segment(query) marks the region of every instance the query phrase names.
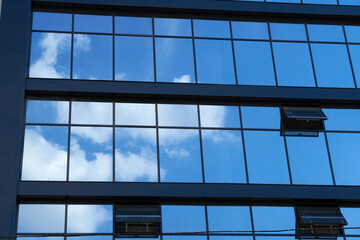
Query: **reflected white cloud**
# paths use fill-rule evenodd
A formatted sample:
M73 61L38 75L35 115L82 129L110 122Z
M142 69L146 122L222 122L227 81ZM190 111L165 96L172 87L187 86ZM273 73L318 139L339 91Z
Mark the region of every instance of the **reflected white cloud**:
M71 129L71 133L83 138L87 140L91 140L93 144L94 143L99 144L104 144L112 139L112 129L108 128L92 127L74 127Z
M201 123L202 127L224 127L225 125L225 119L227 114L225 106L211 106L203 105L201 106L200 107L201 119Z
M148 104L128 103L116 103L116 124L125 125L150 125L154 126L155 124L155 104Z
M90 102L72 102L72 118L71 120L73 124L108 124L112 125L112 103Z
M216 143L229 142L237 142L241 141L241 138L238 136L236 136L230 132L226 130L217 130L211 131L205 130L207 131L202 131L202 137L205 139L209 139L214 142Z
M174 78L173 82L178 83L191 83L191 76L189 75L182 75L182 76L178 78Z
M91 39L88 35L80 34L76 34L74 38L74 55L76 56L82 52L87 52L91 50Z
M171 158L186 158L190 157L190 154L186 149L182 148L176 147L174 148L164 148L165 153Z
M68 123L69 119L69 102L61 101L54 101L52 103L55 108L57 113L56 118L56 123Z
M115 80L126 80L126 75L128 75L124 72L122 72L120 73L115 75Z

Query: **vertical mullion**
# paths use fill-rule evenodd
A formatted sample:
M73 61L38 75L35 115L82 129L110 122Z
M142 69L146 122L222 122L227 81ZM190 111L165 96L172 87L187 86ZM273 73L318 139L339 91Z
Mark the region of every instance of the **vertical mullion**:
M71 130L71 122L72 104L72 100L70 100L69 103L69 111L68 128L68 138L67 155L67 168L66 177L66 181L69 181L69 177L70 161L70 152Z
M196 83L198 83L197 65L196 56L195 44L194 33L194 29L193 20L192 18L190 19L191 23L191 27L192 37L191 35L192 43L193 50L194 66L195 82Z
M245 145L245 140L243 127L242 118L241 108L242 107L238 106L240 122L241 131L242 139L242 143L244 159L245 168L246 178L246 183L249 184L249 177L247 161Z
M26 97L24 105L24 109L23 118L24 120L22 128L22 140L21 145L22 143L21 150L22 148L21 155L21 160L19 168L19 179L17 180L22 180L22 176L23 162L24 151L25 141L25 137L27 118L27 110L28 100Z
M257 239L255 237L255 232L254 221L252 207L250 204L249 209L251 222L252 230L252 234L253 240Z
M238 85L238 84L237 67L235 53L234 40L233 38L232 23L231 19L229 19L230 36L231 38L232 52L233 56L234 70L236 85Z
M31 17L30 24L30 31L31 29L29 36L30 34L29 43L29 48L27 60L28 61L27 64L27 75L25 76L30 77L30 70L31 58L32 42L32 37L33 33L32 29L33 25L33 11L31 11L30 19Z
M158 113L158 104L154 104L155 106L155 114L156 134L156 138L157 154L157 168L158 182L161 182L160 163L160 152L159 135L159 130Z
M345 28L343 24L342 25L342 26L345 42L348 54L349 61L352 73L354 84L355 88L357 88L357 85L356 78L353 65L349 46L347 39L346 33L345 32Z
M278 85L278 83L277 74L275 60L273 48L272 39L270 24L269 20L267 23L268 28L269 40L269 41L271 53L273 64L273 68L275 77L275 81L277 87Z
M113 63L112 70L112 78L114 82L115 80L115 16L112 16L112 25L113 23L112 29L112 33L113 31L112 36L112 65Z
M114 234L116 230L116 206L113 202L112 207L113 205L113 229L112 233L113 233L112 238L113 240L117 239L115 237L115 234Z
M198 105L197 104L198 121L199 136L200 146L201 165L202 167L202 182L205 183L205 177L204 160L203 151L202 136L200 116L200 106Z
M330 149L327 136L327 132L325 131L324 130L324 135L327 151L328 152L328 156L330 167L331 172L332 176L333 184L336 185L335 175L333 167L331 158Z
M291 171L291 167L290 162L288 151L286 137L284 133L283 138L285 151L287 160L288 170L289 178L291 186L293 183Z
M210 240L210 236L208 235L210 235L209 230L208 211L208 205L206 205L208 204L204 205L205 215L206 230L206 234L207 240Z
M112 166L113 174L113 181L114 183L116 178L115 173L116 160L115 157L116 153L115 148L116 147L115 143L115 139L116 135L115 132L116 130L115 125L116 125L115 121L116 117L115 118L116 111L115 102L111 103L113 104L113 109L112 107L113 115L113 125L112 127L113 133L112 137L113 136L112 142L113 148L113 168Z
M67 239L67 233L68 217L68 203L66 203L65 206L65 216L64 231L64 236L65 234L64 239L65 240Z
M155 24L154 17L152 17L152 31L153 47L153 57L154 73L154 82L157 82L157 76L156 65L157 67L156 62L156 51L155 34Z
M73 79L73 61L74 53L73 55L74 51L74 13L72 13L72 22L71 39L71 51L70 68L70 79Z
M316 74L315 65L313 57L311 45L309 36L307 24L305 24L305 29L307 40L311 61L313 72L314 79L315 83L315 86L318 87L317 77Z

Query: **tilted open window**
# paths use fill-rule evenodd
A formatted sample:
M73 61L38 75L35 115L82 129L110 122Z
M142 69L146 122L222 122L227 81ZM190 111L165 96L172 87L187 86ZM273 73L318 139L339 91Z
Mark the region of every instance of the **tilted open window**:
M117 205L116 207L115 226L116 238L129 237L149 237L155 238L160 234L161 218L160 210L160 206L156 205L150 206L149 205L143 206L121 205Z
M338 207L297 207L297 218L296 239L312 239L316 238L327 239L334 239L338 236L343 235L343 226L347 225L347 222Z
M290 136L311 136L315 137L318 136L320 130L324 130L324 120L328 120L326 116L320 108L295 107L282 107L281 115L282 115L281 131L281 135Z

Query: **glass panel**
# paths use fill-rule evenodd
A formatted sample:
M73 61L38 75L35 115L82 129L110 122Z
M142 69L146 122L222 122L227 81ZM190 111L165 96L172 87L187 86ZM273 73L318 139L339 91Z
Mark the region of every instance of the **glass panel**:
M67 237L67 239L72 240L113 240L113 237L111 236L98 235L96 236L91 236L75 237ZM122 238L120 239L124 240L126 239ZM138 238L136 239L138 240Z
M195 82L194 64L193 44L191 39L162 38L156 38L156 58L157 82L193 83Z
M353 69L355 76L358 88L360 87L360 46L358 45L348 45L350 52L351 59L353 67Z
M308 27L309 37L310 41L315 41L336 42L343 42L345 41L344 34L342 26L338 25L324 25L312 24L308 24L307 27Z
M202 171L200 149L199 132L198 130L184 129L159 129L160 153L160 164L161 182L202 182Z
M163 236L162 240L207 240L207 237L205 236ZM146 240L148 239L143 239Z
M112 107L114 107L112 103L90 102L72 102L71 120L72 124L103 124L112 125L113 121L113 116L112 118L113 111Z
M115 19L115 33L124 34L143 34L152 35L152 20L151 18L141 17L132 17L120 16L116 16Z
M240 128L239 110L238 106L217 106L205 105L201 105L200 108L200 112L201 126L204 127L209 127L230 128Z
M155 104L150 104L130 103L117 103L115 104L116 112L116 124L119 125L147 125L154 126L155 124Z
M337 5L337 0L303 0L303 3L306 4L326 4L333 5Z
M72 29L72 14L57 13L41 12L33 12L33 18L32 29L35 30L40 30L59 31L71 31Z
M158 116L159 126L181 126L194 127L198 126L198 117L197 106L195 105L186 105L166 104L158 104Z
M352 88L354 87L354 83L350 65L349 58L347 51L346 46L341 44L310 44L313 52L313 56L318 85L320 87L337 87Z
M41 237L40 240L64 240L64 238L62 237ZM37 237L18 237L15 239L20 240L39 240L39 238Z
M273 48L275 60L275 64L277 72L277 78L279 86L302 86L315 87L314 76L310 55L309 48L307 43L281 43L273 42Z
M57 123L61 124L62 123L66 124L69 120L69 101L61 101L31 100L27 100L26 123Z
M65 215L65 205L57 204L19 204L18 223L18 233L64 233Z
M71 127L71 134L70 157L70 162L69 181L112 181L113 158L112 147L113 143L111 138L113 133L112 128L94 127Z
M232 21L231 23L233 32L233 36L234 38L245 39L261 39L268 40L269 36L268 27L266 22L250 22Z
M251 221L250 216L250 210L248 206L208 206L207 208L209 231L230 231L227 233L231 233L231 231L252 231Z
M116 36L115 39L115 80L124 81L154 81L153 44L153 39L150 37L138 37Z
M293 236L284 236L280 237L276 236L256 236L255 239L258 240L295 240L297 239ZM339 238L339 240L341 239L343 238ZM318 1L320 0L316 0Z
M235 84L235 78L233 57L231 41L223 40L200 40L195 40L196 45L196 55L197 69L198 83L225 84Z
M319 137L288 137L286 138L293 184L308 184L331 185L333 184L329 160L325 141L323 133L319 133Z
M112 36L95 35L75 34L74 37L73 76L74 79L102 80L112 80L113 58L113 45Z
M359 227L360 219L360 208L341 208L341 211L343 215L348 223L349 224L344 227L348 228L353 228L351 227L357 228ZM345 234L358 234L360 233L360 229L345 229ZM346 237L346 239L354 240L358 240L358 238L350 238Z
M337 185L360 185L360 177L358 169L360 168L360 162L358 157L360 153L359 143L360 141L360 134L356 133L327 133L328 141L329 143L330 153L334 171L335 179Z
M270 28L271 32L272 40L296 40L307 41L307 38L304 24L283 23L270 23Z
M325 125L327 130L333 130L354 131L360 131L360 110L358 109L323 109L323 110L325 114L328 118L329 119L325 121Z
M67 228L67 233L112 233L113 229L113 210L111 205L68 205Z
M29 77L36 78L55 78L66 79L70 78L70 69L71 47L71 34L55 33L48 33L32 32L31 51L30 66L29 73Z
M146 182L154 182L158 181L157 156L157 148L156 129L150 128L116 128L115 149L115 169L116 181Z
M246 128L271 129L280 129L280 113L279 108L275 107L250 107L243 106L241 107L242 117L243 127Z
M162 206L162 229L164 233L181 232L193 232L206 231L205 208L204 206Z
M270 2L285 3L301 3L300 0L266 0L266 2Z
M205 173L205 181L211 183L246 183L246 175L244 163L244 158L242 146L242 140L241 131L232 130L202 130L202 142Z
M339 0L341 6L342 5L349 5L360 6L360 4L358 0Z
M245 145L247 160L249 179L250 183L282 184L289 184L289 175L287 162L283 138L279 132L274 132L270 131L266 132L254 131L244 131Z
M77 32L85 32L106 33L112 33L112 24L113 20L112 16L89 15L79 14L75 14L74 19L74 31Z
M251 236L210 236L210 240L253 240L253 237Z
M205 37L224 38L230 38L230 28L229 21L208 20L195 20L193 21L194 27L194 35L197 37Z
M291 207L271 207L254 206L252 209L254 225L254 231L261 230L276 230L291 229L295 229L295 218L294 209ZM288 232L279 232L276 234L291 234L295 232L293 230ZM278 239L280 238L276 237Z
M31 180L54 181L66 181L67 161L68 133L68 127L50 126L27 126L25 130L24 150L23 155L22 176L22 180Z
M177 36L192 36L191 24L191 20L189 19L181 19L161 18L156 18L154 19L155 27L155 35Z
M273 62L271 53L270 44L267 42L234 41L235 52L238 81L238 85L275 85L275 78L273 66Z

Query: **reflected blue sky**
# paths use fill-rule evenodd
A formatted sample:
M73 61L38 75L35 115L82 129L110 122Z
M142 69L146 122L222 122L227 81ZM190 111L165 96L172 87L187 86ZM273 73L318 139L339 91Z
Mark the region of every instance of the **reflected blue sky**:
M27 100L26 123L61 123L66 124L69 120L69 101L54 101L34 100Z
M134 17L120 16L116 16L115 19L115 33L126 34L141 34L152 35L152 20L151 18L143 17Z
M75 14L74 17L74 31L77 32L84 32L105 33L112 33L113 30L112 25L113 20L112 16L91 15L79 14Z
M154 19L155 29L155 35L174 36L192 36L191 23L190 19L160 18L156 18Z
M341 25L328 25L312 24L308 24L307 27L308 27L309 37L310 41L317 41L336 42L344 42L345 40L343 29Z
M207 240L207 237L205 236L163 236L162 240Z
M181 126L194 127L198 126L198 115L197 106L195 105L190 105L170 104L158 104L158 116L159 126Z
M71 31L72 29L72 14L60 13L35 12L33 12L33 18L32 29L35 30L41 30L60 31Z
M67 237L67 239L72 240L113 240L113 237L111 236L103 236L99 235L101 236L91 236L75 237ZM121 238L121 239L125 240L122 238Z
M270 23L270 28L271 32L272 40L295 40L306 41L307 39L305 28L304 24L284 23Z
M359 120L360 116L360 110L358 109L323 109L323 111L328 118L328 120L324 121L326 129L326 130L355 131L360 131L360 124Z
M231 24L232 24L233 38L246 39L261 39L268 40L269 38L268 26L267 23L263 22L254 22L232 21Z
M246 128L270 129L280 129L280 113L279 108L275 107L253 107L241 106L242 119L243 127Z
M207 209L208 222L209 226L209 231L252 231L251 221L250 214L250 210L248 206L208 206Z
M354 73L358 88L360 85L360 46L358 45L349 45L349 49Z
M229 21L211 20L193 20L194 28L194 36L199 37L204 37L223 38L230 38L230 28Z
M209 127L230 128L240 128L240 124L239 109L237 106L221 106L201 105L200 108L200 113L201 127Z
M295 229L295 217L294 208L290 207L271 207L254 206L252 209L254 225L255 232L257 230L276 230L291 229ZM278 234L290 234L295 232L288 231L283 233L279 232ZM275 238L280 239L279 236Z
M308 4L324 4L337 5L337 0L303 0L303 3Z
M210 240L253 240L253 237L251 236L210 236Z
M352 228L350 227L359 227L360 219L360 208L341 208L341 211L344 217L348 223L349 224L344 227ZM360 233L360 229L345 229L345 234L358 234ZM355 238L351 238L345 237L348 239L353 240L358 240Z

